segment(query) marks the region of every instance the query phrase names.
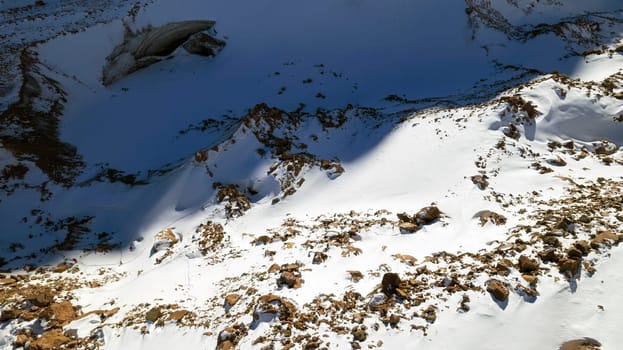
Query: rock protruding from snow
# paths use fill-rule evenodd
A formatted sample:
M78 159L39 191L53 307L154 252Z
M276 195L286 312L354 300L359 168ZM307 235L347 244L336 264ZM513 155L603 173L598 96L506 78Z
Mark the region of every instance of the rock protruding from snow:
M190 21L173 22L157 28L150 27L140 32L133 32L127 28L123 43L117 46L110 55L106 58L107 62L103 70L103 85L109 85L138 70L147 67L164 59L179 47L183 47L188 53L209 56L217 54L225 45L224 41L217 39L205 32L211 29L215 25L215 21L196 20Z
M168 228L156 234L154 241L153 247L152 248L152 252L156 252L168 249L179 242L179 238L177 234L173 232L172 228Z
M503 302L508 301L509 291L507 287L504 282L495 279L491 279L487 284L487 289L486 287L487 292L491 293L498 301Z
M421 209L414 215L410 215L406 213L401 213L397 214L399 221L399 227L402 232L406 232L411 233L418 231L423 225L428 225L433 223L439 220L442 216L442 212L435 206L429 206Z
M597 350L601 349L601 343L593 338L585 337L586 338L568 341L564 343L560 346L559 350Z

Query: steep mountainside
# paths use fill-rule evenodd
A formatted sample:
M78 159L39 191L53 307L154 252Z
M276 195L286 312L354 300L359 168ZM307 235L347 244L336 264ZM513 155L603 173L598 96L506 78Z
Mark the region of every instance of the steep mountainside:
M86 0L0 1L1 72L0 111L0 349L165 349L182 346L189 349L349 349L619 349L623 336L617 329L623 310L620 300L623 227L623 6L615 1L456 0L445 2L348 0L288 1L195 0L107 1L95 8Z

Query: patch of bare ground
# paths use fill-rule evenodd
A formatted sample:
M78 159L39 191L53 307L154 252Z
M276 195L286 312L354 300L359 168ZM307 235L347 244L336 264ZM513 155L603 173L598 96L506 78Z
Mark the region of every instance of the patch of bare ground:
M217 191L217 199L219 203L225 203L226 218L233 218L242 216L247 211L251 208L251 203L248 197L240 191L236 185L230 184L226 185L217 182L212 185Z
M27 161L32 162L46 174L51 181L68 187L74 184L75 179L82 171L84 164L75 147L62 141L60 137L59 129L60 119L66 99L65 93L58 82L46 76L45 68L39 64L38 60L34 53L25 48L20 57L20 67L23 83L19 92L19 99L0 114L0 138L4 148L11 152L18 161Z
M316 118L323 128L339 128L347 121L346 112L350 109L338 110L333 113L318 111L315 115L304 114L299 111L289 113L269 106L265 104L258 104L243 118L242 123L246 130L250 130L265 148L257 151L263 156L268 151L276 161L268 170L268 174L276 177L281 185L281 198L275 198L274 204L282 199L295 193L304 183L306 179L302 176L305 171L315 167L325 171L329 177L334 178L342 174L344 169L338 159L322 159L306 151L307 145L299 140L296 131L305 118Z
M100 346L102 340L96 332L86 337L78 337L75 329L67 328L71 322L95 314L103 322L118 312L119 308L113 308L106 310L93 310L85 313L75 300L74 290L85 288L97 288L113 281L119 280L122 276L103 269L97 278L86 278L85 274L75 265L71 262L62 262L55 266L37 268L25 273L14 273L0 274L0 324L15 324L13 347L23 347L27 345L29 349L51 350L56 349L94 349Z

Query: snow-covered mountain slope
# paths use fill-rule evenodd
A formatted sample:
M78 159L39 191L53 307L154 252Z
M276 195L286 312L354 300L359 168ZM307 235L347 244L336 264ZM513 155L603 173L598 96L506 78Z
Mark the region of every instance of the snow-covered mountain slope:
M10 40L29 43L21 53L9 55L18 88L4 95L0 129L0 265L0 348L48 349L89 348L291 349L377 348L460 349L619 349L623 337L616 330L623 308L617 293L623 283L618 267L621 258L623 134L622 56L623 8L614 1L453 1L448 3L401 1L159 1L144 3L109 2L91 22L74 21L84 3L50 0L36 6L0 2L2 13L43 14L38 24L3 18L2 35L21 27ZM103 85L103 77L111 66L123 73ZM64 29L65 20L81 30Z

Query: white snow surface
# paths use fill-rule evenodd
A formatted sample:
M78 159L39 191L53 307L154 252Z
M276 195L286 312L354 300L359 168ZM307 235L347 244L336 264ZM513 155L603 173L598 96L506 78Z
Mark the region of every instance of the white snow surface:
M320 297L333 292L337 300L350 291L360 293L366 301L379 294L378 286L385 271L420 280L415 267L426 266L450 279L451 263L426 260L440 251L455 255L494 252L496 245L516 244L513 232L527 242L531 235L517 231L524 225L539 227L533 214L557 199L568 198L572 181L588 188L606 178L623 189L623 121L623 101L615 95L622 87L623 60L616 40L604 43L604 52L583 57L568 55L569 44L550 32L522 43L485 26L473 31L465 14L465 1L347 0L286 1L156 0L141 8L135 19L122 18L118 7L107 13L115 19L53 38L35 47L42 65L51 70L69 96L61 120L61 139L75 145L87 164L76 185L68 188L49 183L52 198L42 202L36 190L21 188L0 200L0 256L10 258L11 273L26 273L23 264L53 266L62 261L75 261L80 280L100 282L95 286L83 285L70 292L83 313L120 307L108 320L92 314L62 326L82 338L92 336L102 349L218 349L222 330L242 323L249 332L236 342L239 349L260 349L271 341L254 344L257 337L270 335L280 318L267 312L254 321L254 309L261 295L276 294L303 310ZM506 305L485 292L489 272L474 271L473 283L481 288L453 294L432 286L423 305L410 309L400 302L393 310L403 316L397 328L383 323L381 314L366 310L367 339L359 342L363 348L410 349L556 349L565 341L586 337L597 339L605 350L622 348L623 336L617 329L622 320L623 248L594 249L583 259L597 270L591 275L585 266L578 276L567 280L553 263L542 263L535 301L512 288ZM122 41L124 23L136 29L189 19L216 20L216 34L228 42L222 53L210 58L192 56L179 48L171 58L136 72L107 88L100 83L106 56ZM546 1L492 1L514 27L553 23L583 14L602 12L621 17L622 7L614 1ZM270 135L291 140L290 154L306 153L313 157L286 187L291 166L257 136L271 120L241 119L260 103L291 113L290 124L284 116ZM38 216L52 219L91 217L89 231L71 251L45 250L65 239L66 230L53 231L36 220ZM442 210L442 218L412 234L399 230L396 215L433 205ZM327 349L352 347L354 319L344 321L344 335L323 324L295 333L317 335ZM154 306L172 304L196 314L197 323L183 326L169 320L160 325L145 320L145 312ZM621 221L612 210L601 219L577 229L576 237L561 237L565 249L606 229L622 234ZM232 184L249 199L250 208L240 216L228 217L226 201L219 200L218 184ZM224 243L206 253L200 250L198 228L209 221L224 227ZM288 288L275 283L280 274L266 272L274 264L300 264L302 288ZM40 327L22 320L0 321L0 349L11 349L19 329ZM103 168L116 168L146 183L134 185L91 180ZM349 219L370 224L349 237L347 246L332 245L330 238L348 232ZM500 97L519 96L539 111L534 118L502 101ZM506 216L506 223L481 225L476 215L486 209ZM89 251L104 231L111 236L112 251ZM432 324L413 314L434 304L437 318ZM499 277L511 285L528 285L514 266L509 276ZM297 233L260 245L255 239L289 230ZM178 242L168 245L155 235L170 227ZM490 187L479 190L470 177L487 174ZM540 242L506 258L512 259L544 249ZM317 116L325 113L337 121L343 112L344 122L329 127ZM596 151L603 140L614 144L614 151L606 156ZM224 305L225 295L241 293L241 300L229 308ZM32 166L25 180L35 182L46 176ZM463 294L470 296L469 312L456 311ZM623 26L614 21L607 36L619 38ZM14 157L0 148L0 165L14 163ZM323 160L341 165L343 172L333 172L320 165ZM551 141L574 144L573 152L551 147ZM327 260L313 265L314 252L324 250ZM396 254L409 255L418 262L412 266L400 261ZM515 124L521 137L514 139L503 134ZM574 83L560 82L553 70L567 74ZM611 94L600 87L605 80L615 82ZM350 278L351 269L364 273L360 282ZM281 336L273 336L271 345L284 348ZM195 151L204 151L208 159L196 162ZM465 264L457 270L465 275L474 265ZM405 99L401 102L385 100L389 94ZM541 175L534 164L553 170ZM215 124L199 131L203 119ZM344 253L349 246L361 250L357 253ZM0 0L0 10L13 5ZM76 272L62 272L62 279ZM530 69L539 73L520 75ZM552 165L559 158L565 165Z

